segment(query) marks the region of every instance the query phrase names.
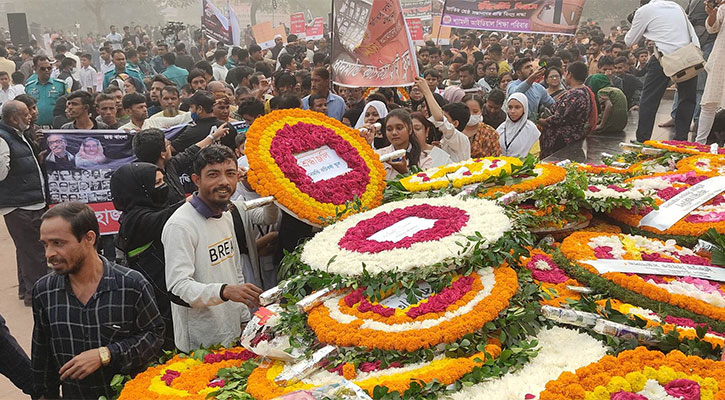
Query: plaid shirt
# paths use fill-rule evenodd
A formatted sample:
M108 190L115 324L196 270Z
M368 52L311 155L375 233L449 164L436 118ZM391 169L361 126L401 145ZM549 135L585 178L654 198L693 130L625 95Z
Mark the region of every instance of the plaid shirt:
M102 257L104 272L96 291L84 306L73 293L68 277L51 273L38 280L33 289L33 304L34 326L32 346L32 369L36 395L57 399L60 382L58 370L75 356L87 350L108 346L111 356L110 364L97 370L82 381L72 380L62 382L63 397L73 399L96 399L100 396L113 397L113 392L109 385L114 374L132 374L138 372L159 353L163 339L164 324L157 307L152 287L139 272L114 264Z

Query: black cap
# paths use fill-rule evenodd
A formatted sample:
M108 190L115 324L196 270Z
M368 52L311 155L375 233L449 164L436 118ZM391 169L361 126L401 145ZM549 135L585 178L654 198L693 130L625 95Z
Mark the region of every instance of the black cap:
M189 99L189 105L196 105L200 106L206 110L209 110L213 108L215 101L213 96L211 92L204 90L197 90Z

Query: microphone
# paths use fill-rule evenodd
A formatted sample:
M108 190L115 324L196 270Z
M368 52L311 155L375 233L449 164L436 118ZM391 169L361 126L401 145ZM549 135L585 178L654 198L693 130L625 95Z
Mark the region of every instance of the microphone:
M379 131L382 127L382 125L380 123L376 123L372 125L372 128L377 131L378 129ZM365 133L369 131L369 129L364 127L361 127L358 132Z

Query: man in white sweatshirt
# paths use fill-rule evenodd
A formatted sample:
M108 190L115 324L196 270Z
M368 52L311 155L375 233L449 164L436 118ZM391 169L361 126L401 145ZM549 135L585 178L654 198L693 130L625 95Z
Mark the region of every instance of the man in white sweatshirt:
M273 204L246 212L239 205L229 202L238 181L237 159L231 149L220 145L212 145L201 150L194 163L194 172L192 179L199 189L186 204L182 205L170 218L163 229L162 238L166 263L166 279L168 290L183 300L188 305L172 304L172 314L176 347L184 352L218 343L229 346L241 336L241 325L250 319L249 308L257 308L262 290L251 283L245 283L244 271L250 264L244 232L243 222L268 226L276 221L278 210Z

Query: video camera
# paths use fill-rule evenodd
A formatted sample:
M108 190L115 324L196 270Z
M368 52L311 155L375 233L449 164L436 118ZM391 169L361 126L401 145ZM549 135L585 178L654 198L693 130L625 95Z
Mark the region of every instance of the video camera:
M165 26L161 28L161 34L165 37L163 38L168 38L173 36L178 41L178 34L186 29L186 25L182 22L169 21Z
M633 19L637 10L639 7L636 9L626 17L627 21L631 24L633 21ZM649 0L640 0L640 7L645 5L649 3L651 1Z

